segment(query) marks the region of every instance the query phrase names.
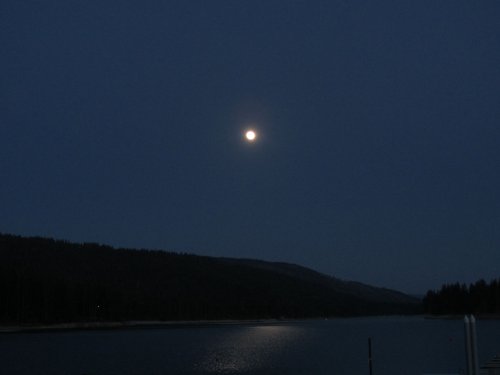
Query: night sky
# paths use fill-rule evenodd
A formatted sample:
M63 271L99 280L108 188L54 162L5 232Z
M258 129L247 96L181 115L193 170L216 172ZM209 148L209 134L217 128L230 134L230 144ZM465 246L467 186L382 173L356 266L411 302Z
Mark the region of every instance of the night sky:
M0 5L0 232L107 244L123 247L161 249L205 255L252 258L297 263L334 276L421 294L446 282L468 282L500 276L500 1L403 1L297 1L37 0L5 0ZM243 131L252 126L258 133L257 142L247 143Z

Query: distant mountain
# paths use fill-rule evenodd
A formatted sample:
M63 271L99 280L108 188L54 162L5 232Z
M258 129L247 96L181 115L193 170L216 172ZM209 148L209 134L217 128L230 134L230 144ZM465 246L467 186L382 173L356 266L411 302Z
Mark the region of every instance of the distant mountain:
M290 318L306 318L384 314L402 314L419 312L420 300L396 291L340 280L297 265L246 259L218 258L162 251L115 249L109 246L88 243L80 244L35 237L29 238L0 234L0 324L73 322L90 321L159 320Z

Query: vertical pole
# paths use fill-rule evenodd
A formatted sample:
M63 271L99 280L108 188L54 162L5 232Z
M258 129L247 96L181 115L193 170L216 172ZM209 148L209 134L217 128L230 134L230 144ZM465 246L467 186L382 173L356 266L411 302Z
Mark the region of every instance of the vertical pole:
M369 369L369 375L373 375L372 364L372 346L371 337L369 337L368 340L368 351Z
M479 369L477 341L476 326L476 321L473 315L471 315L470 320L470 328L471 334L470 332L471 342L471 352L474 375L479 375Z
M466 375L473 375L472 358L471 342L470 333L470 321L467 315L464 318L464 328L465 340L466 362Z

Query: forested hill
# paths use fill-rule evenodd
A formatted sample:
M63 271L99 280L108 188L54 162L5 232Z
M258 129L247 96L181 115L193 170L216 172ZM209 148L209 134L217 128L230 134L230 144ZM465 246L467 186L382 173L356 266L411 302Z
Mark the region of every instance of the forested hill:
M28 238L0 234L0 324L143 320L247 319L266 318L292 318L346 316L416 312L421 308L418 300L398 292L332 278L303 267L290 264L200 256L158 251L119 249L92 243L79 244L43 238Z

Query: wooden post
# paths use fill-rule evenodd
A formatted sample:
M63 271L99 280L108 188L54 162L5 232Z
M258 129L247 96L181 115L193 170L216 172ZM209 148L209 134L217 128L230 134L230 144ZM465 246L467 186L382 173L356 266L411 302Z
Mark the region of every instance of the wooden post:
M476 325L476 321L473 315L469 316L465 316L464 320L465 332L466 359L467 370L466 373L468 375L480 375L478 357Z
M470 329L471 345L472 357L473 369L474 375L479 375L479 371L478 352L477 343L476 322L475 318L472 314L470 317Z
M368 352L369 370L369 375L373 375L372 362L372 346L371 337L369 337L368 340Z
M470 320L468 316L464 316L464 330L465 342L466 364L466 375L473 375L473 363L472 356L471 339L470 324Z

